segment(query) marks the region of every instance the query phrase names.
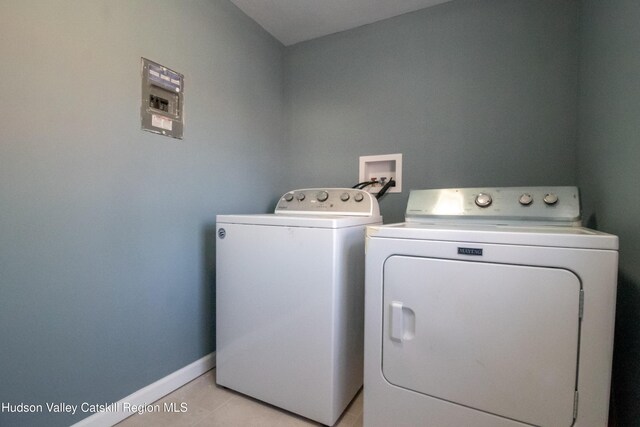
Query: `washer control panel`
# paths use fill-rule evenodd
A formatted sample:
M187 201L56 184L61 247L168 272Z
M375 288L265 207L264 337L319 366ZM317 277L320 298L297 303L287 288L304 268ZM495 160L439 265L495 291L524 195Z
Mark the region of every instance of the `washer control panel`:
M316 215L320 214L333 215L372 216L379 216L379 210L378 201L369 193L363 190L347 188L317 188L313 189L303 189L291 191L284 194L278 202L275 211L276 214L301 214Z
M478 220L482 222L511 224L525 221L532 222L580 225L580 202L578 187L506 187L484 188L465 188L422 190L413 190L410 194L406 214L407 221L422 222L431 222L445 220L465 221L469 219Z

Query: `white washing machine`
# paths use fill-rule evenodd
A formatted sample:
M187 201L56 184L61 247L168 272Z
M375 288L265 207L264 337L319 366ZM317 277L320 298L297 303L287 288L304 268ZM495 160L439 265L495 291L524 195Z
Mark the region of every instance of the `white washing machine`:
M216 359L218 384L327 425L333 425L362 385L364 310L364 246L366 225L382 224L377 200L365 191L352 189L304 189L287 193L279 200L274 214L258 215L217 215L216 296Z
M483 188L411 191L404 224L368 227L366 262L364 426L493 427L537 426L595 427L607 425L612 356L618 255L618 237L580 227L579 193L576 187Z

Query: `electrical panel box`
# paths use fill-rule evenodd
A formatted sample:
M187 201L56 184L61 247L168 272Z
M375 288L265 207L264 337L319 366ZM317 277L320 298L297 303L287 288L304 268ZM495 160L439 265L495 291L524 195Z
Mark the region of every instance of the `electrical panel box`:
M168 68L142 57L142 91L141 114L141 125L143 130L175 138L182 139L184 124L184 76Z

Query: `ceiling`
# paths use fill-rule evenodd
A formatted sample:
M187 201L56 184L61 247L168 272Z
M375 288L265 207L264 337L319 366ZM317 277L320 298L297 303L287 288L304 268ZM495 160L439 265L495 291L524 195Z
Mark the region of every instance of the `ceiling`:
M318 37L342 31L427 7L446 2L451 0L230 0L237 6L266 30L286 46Z

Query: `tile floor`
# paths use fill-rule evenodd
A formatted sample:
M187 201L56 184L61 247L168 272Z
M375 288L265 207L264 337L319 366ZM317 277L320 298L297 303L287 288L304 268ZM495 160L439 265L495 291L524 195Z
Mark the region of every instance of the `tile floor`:
M183 402L187 404L187 411L183 413L171 412L151 412L134 415L116 425L120 427L175 426L213 427L217 426L232 427L275 427L322 426L320 424L235 392L216 385L215 380L215 369L213 369L156 402L163 408L165 402L174 404L178 409ZM360 391L352 401L336 424L337 427L362 427L362 391Z

